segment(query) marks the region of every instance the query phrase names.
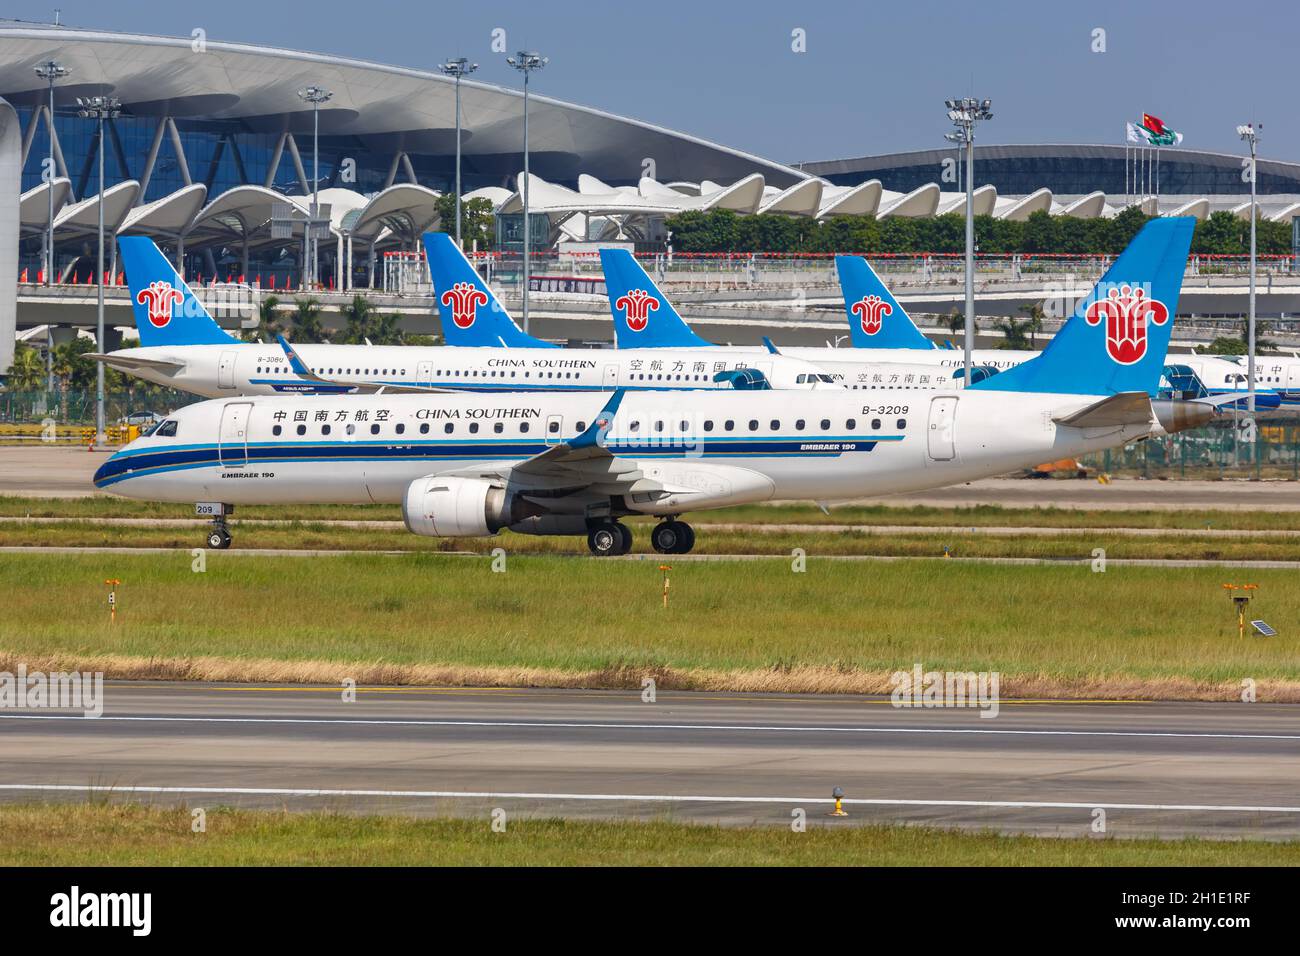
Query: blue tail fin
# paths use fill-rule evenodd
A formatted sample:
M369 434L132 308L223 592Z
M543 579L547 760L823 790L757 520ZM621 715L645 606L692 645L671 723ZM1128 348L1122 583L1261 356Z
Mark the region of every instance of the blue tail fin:
M131 298L136 325L142 346L224 344L238 341L218 325L151 239L138 236L123 236L118 241Z
M446 345L452 346L536 348L550 348L555 346L523 332L487 286L452 238L444 232L425 233L423 238Z
M853 346L861 348L935 349L935 345L921 333L911 318L876 274L864 257L837 255L835 259Z
M1152 219L1140 231L1039 356L970 387L988 390L1099 395L1132 392L1158 393L1195 223L1194 217Z
M614 321L616 347L623 348L666 347L709 347L713 345L693 332L629 252L624 249L601 249L600 254L612 316Z

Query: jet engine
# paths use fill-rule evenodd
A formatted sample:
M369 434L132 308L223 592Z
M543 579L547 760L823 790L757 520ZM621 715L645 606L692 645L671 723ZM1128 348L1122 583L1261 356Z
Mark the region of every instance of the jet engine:
M475 478L427 476L414 481L408 486L402 502L402 513L407 529L416 534L438 537L485 536L496 534L500 529L528 516L527 509L515 508L516 500L501 486L490 481Z

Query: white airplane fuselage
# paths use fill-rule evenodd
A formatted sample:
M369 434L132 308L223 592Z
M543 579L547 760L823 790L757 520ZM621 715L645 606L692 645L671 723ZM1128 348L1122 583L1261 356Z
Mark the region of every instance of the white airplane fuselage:
M649 391L626 393L603 445L637 482L612 495L600 482L576 490L559 479L543 500L551 514L592 513L593 502L621 514L671 514L765 500L836 500L944 486L1128 443L1151 433L1151 423L1082 428L1056 422L1104 397L973 390L925 393L881 390L868 395L841 390L724 392ZM536 393L260 397L200 402L173 413L174 434L141 437L111 457L96 474L96 485L113 494L156 501L266 504L399 502L415 480L432 475L497 476L507 489L522 487L510 468L580 434L601 413L610 394ZM637 497L635 487L668 489Z
M522 391L608 391L614 389L735 389L730 382L714 382L716 373L747 368L761 370L773 389L840 387L818 378L819 369L805 360L766 353L728 349L619 351L611 349L544 349L304 344L294 348L315 375L334 381L405 387L417 386L479 392ZM278 344L235 343L218 345L181 345L128 348L111 353L105 363L149 381L209 398L326 392L349 393L355 389L344 385L322 387L296 375Z

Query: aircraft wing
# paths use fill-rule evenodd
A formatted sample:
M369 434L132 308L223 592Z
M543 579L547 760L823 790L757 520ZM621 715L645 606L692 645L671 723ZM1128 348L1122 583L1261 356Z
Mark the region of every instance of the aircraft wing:
M1145 424L1152 421L1152 408L1150 398L1146 392L1122 392L1107 397L1067 416L1055 418L1056 424L1081 428L1104 427L1116 427Z
M174 375L185 367L183 363L152 359L124 356L111 353L85 353L83 357L100 362L126 372L141 370L153 370L169 375Z

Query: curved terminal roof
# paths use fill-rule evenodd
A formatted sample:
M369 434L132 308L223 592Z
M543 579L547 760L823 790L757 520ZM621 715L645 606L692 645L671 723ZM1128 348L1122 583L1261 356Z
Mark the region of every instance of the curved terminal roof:
M335 95L319 112L322 134L355 136L374 149L445 154L454 151L455 103L453 80L438 73L309 52L207 39L201 56L192 49L193 39L9 23L0 25L0 95L20 106L43 101L47 88L34 73L35 65L53 57L72 70L70 81L56 86L56 102L66 104L89 91L117 95L131 114L238 120L253 131L311 132L313 111L295 92L306 84L324 85ZM581 170L604 179L624 180L646 155L655 157L657 171L667 179L715 178L726 182L756 171L781 188L808 177L788 166L685 133L538 94L545 77L537 78L530 89L530 146L533 170L551 180L573 181ZM465 78L462 82L463 152L480 169L513 177L522 165L522 92Z

